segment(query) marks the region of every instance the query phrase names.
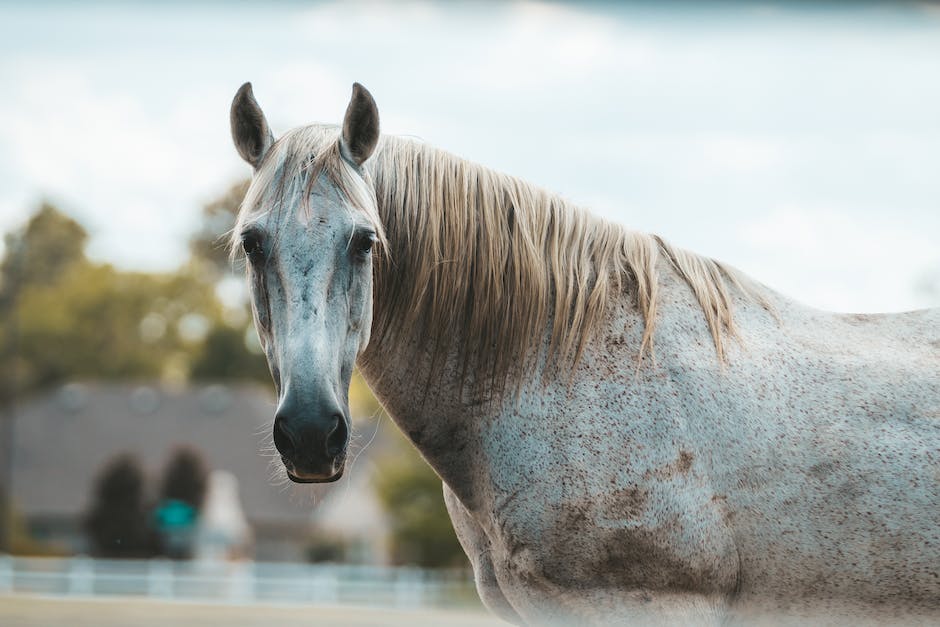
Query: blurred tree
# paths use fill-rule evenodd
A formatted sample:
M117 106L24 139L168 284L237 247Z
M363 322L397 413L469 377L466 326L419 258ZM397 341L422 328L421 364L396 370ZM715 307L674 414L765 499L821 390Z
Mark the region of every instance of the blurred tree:
M248 334L253 333L250 306L247 300L240 303L229 303L228 307L238 309L237 315L228 315L230 319L241 320L240 324L220 322L211 329L201 352L193 364L192 377L198 380L216 380L251 379L266 382L271 381L266 361L260 351L250 351L245 341ZM190 240L190 249L194 265L198 267L204 280L216 285L235 276L238 264L233 264L229 254L227 237L234 225L237 212L250 182L246 179L232 184L222 195L203 206L200 226ZM239 276L236 280L243 281Z
M31 535L27 522L14 504L9 504L2 508L8 518L5 526L10 530L9 547L8 552L13 555L36 556L64 556L69 554L67 548L56 543L39 540Z
M20 389L33 389L53 385L73 377L114 379L157 378L167 374L167 369L182 362L183 368L200 348L213 318L219 315L219 304L199 281L187 273L164 275L120 272L107 265L80 264L72 267L51 282L24 285L16 305Z
M315 563L325 562L330 563L339 563L348 561L349 551L348 541L339 536L319 534L315 537L310 538L305 549L305 556L307 561Z
M47 202L43 202L24 227L5 236L6 255L0 267L0 276L2 280L2 292L7 293L18 285L40 284L53 281L74 264L86 262L84 250L88 235L82 226Z
M88 235L79 224L45 202L23 228L6 236L6 252L0 264L0 341L5 359L0 360L0 399L57 384L69 378L160 378L184 381L193 363L199 361L203 379L213 374L207 364L227 363L226 369L214 373L215 378L239 377L251 368L252 357L245 348L229 350L224 359L214 359L207 351L229 348L217 338L212 347L205 347L212 329L221 324L224 310L196 260L173 273L157 274L122 272L108 265L91 263L83 254Z
M249 329L239 329L220 322L210 330L202 349L194 361L191 374L193 380L229 380L252 379L267 383L271 381L267 363L263 354L248 350L246 346L246 333Z
M233 184L228 190L219 197L203 206L200 227L190 240L190 250L193 257L204 262L215 275L215 280L232 273L233 265L230 260L226 237L234 226L236 214L249 186L250 180L246 179Z
M467 566L467 559L458 542L444 504L441 480L413 448L401 436L393 454L380 460L382 471L375 480L376 493L391 522L391 539L393 559L397 564L411 564L429 568L440 567Z
M83 252L88 233L76 222L45 201L21 229L5 235L5 254L0 264L0 348L2 355L0 362L0 402L6 402L23 384L18 367L21 360L20 330L19 325L21 318L17 308L22 292L30 286L54 283L73 268L86 266L87 261Z
M92 549L92 554L98 557L147 557L153 554L153 538L145 507L144 474L136 458L129 455L120 455L107 463L95 481L92 505L86 519L86 530Z
M20 365L21 355L18 329L20 318L17 306L24 286L52 281L72 267L86 263L84 249L87 233L79 224L47 203L42 203L24 227L5 236L5 253L0 265L0 551L13 550L15 537L10 507L9 486L11 481L15 399L23 384Z
M375 397L357 369L355 369L350 383L349 396L350 409L354 419L381 419L386 416L384 409Z

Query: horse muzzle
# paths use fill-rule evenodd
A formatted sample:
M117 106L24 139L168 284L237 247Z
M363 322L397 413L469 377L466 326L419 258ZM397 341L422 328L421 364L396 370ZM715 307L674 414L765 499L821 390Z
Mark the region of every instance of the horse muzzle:
M334 409L321 413L307 413L291 412L282 407L276 414L274 425L274 444L280 454L289 478L296 483L326 483L338 480L343 474L350 433L348 421L341 411Z

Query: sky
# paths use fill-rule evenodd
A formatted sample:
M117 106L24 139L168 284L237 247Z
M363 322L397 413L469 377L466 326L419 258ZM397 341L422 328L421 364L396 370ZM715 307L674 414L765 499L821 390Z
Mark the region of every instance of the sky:
M414 136L482 164L522 177L628 227L660 234L676 244L734 265L761 281L811 306L841 311L897 311L940 304L940 268L940 6L918 3L752 3L564 4L539 2L448 4L413 3L0 2L0 232L20 226L43 198L52 200L91 231L90 255L127 269L172 270L187 259L187 236L198 226L200 207L250 172L232 147L227 118L231 97L248 80L276 133L310 122L340 122L354 80L363 83L377 100L384 132Z

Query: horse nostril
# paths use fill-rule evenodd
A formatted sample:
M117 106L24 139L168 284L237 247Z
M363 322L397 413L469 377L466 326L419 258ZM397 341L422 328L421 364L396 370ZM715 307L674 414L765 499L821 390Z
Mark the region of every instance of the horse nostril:
M283 418L278 417L275 419L273 436L275 447L282 456L292 457L295 451L295 446L292 437L285 427Z
M328 456L335 457L342 453L346 446L348 437L348 429L346 422L340 414L334 414L332 418L332 425L328 432L326 442L326 449Z

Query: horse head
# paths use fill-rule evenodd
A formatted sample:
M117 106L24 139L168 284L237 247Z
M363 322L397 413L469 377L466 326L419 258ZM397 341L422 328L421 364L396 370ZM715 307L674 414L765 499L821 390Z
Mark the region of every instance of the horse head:
M367 90L356 83L341 129L319 125L297 128L276 140L254 96L249 82L238 90L231 107L231 130L237 151L255 170L233 234L233 248L246 258L255 324L274 380L278 398L272 438L291 480L303 483L332 482L342 477L350 435L348 390L356 358L369 342L372 317L372 251L383 237L375 206L375 195L363 165L375 149L379 136L379 119L375 102Z

